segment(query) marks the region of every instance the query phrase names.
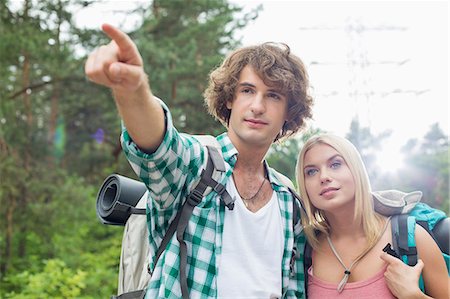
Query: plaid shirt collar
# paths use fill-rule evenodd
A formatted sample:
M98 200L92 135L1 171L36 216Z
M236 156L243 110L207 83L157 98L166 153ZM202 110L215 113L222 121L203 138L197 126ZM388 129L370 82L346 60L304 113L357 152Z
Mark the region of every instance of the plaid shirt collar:
M234 168L238 156L238 152L231 141L229 137L227 131L216 137L216 138L222 148L222 152L224 160ZM282 183L277 175L272 171L268 164L266 160L264 160L264 164L265 170L268 175L268 179L272 186L275 191L282 191L289 192L288 188Z

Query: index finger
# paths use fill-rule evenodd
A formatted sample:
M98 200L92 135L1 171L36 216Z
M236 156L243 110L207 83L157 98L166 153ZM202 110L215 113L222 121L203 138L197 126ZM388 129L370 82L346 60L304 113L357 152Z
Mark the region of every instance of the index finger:
M131 50L134 50L134 43L129 36L117 28L109 24L104 23L102 27L103 32L115 42L121 51L127 52Z
M383 252L380 256L380 258L389 264L394 263L398 262L396 261L400 261L399 259L385 252Z

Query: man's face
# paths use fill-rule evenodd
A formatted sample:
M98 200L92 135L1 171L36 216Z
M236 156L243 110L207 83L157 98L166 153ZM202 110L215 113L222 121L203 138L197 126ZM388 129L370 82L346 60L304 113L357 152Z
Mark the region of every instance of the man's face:
M232 141L236 144L246 144L252 146L270 146L281 129L286 119L287 113L287 97L275 88L266 85L250 66L246 66L241 71L238 84L237 84L233 101L227 103L227 108L231 110L228 128L228 133Z

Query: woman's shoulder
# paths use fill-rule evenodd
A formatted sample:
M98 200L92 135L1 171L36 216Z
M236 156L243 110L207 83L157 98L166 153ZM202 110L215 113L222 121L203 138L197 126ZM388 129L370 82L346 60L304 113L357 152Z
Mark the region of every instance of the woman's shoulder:
M441 252L438 246L435 241L429 233L420 225L416 224L415 227L415 237L417 250L419 255L431 255L433 256L437 254L441 255Z

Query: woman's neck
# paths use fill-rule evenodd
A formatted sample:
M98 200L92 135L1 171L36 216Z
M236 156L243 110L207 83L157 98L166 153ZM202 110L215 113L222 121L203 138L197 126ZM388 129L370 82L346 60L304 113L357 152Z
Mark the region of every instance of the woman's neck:
M335 238L359 238L365 236L362 223L354 219L354 214L353 209L347 209L340 213L334 212L336 213L326 213L326 217L330 227L330 230L329 234Z

